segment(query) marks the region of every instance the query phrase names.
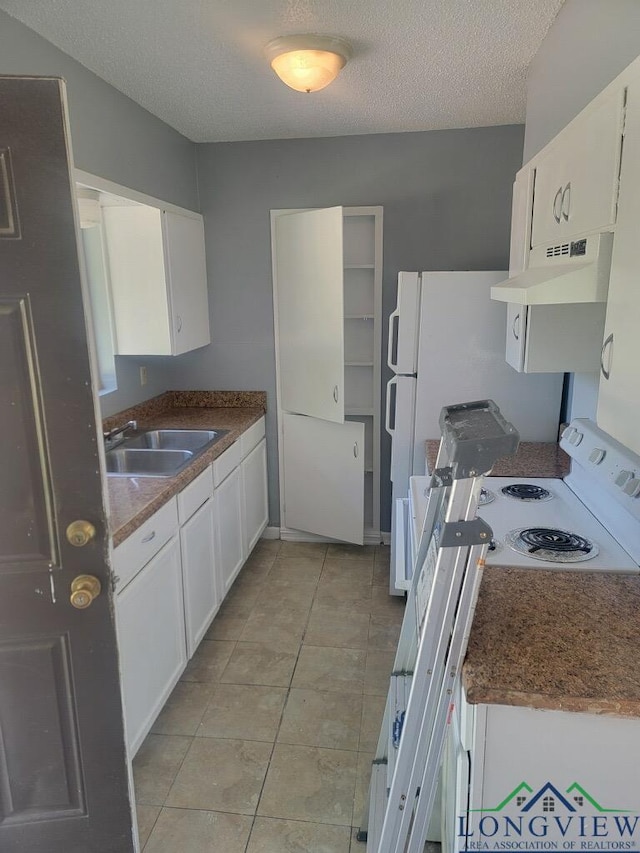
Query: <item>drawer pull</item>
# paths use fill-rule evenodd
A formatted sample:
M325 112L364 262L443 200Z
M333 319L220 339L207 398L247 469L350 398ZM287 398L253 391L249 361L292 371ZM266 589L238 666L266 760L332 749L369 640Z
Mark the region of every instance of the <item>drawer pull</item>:
M156 530L154 530L141 540L142 543L145 544L151 541L155 538L156 534Z

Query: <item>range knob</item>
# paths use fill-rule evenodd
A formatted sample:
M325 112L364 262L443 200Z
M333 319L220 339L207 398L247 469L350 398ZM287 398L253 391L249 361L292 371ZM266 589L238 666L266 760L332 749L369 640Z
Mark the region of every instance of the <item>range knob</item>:
M615 484L619 487L624 489L627 484L633 477L633 472L628 470L621 470L615 479Z
M568 440L572 445L577 446L582 442L583 438L583 434L575 428L572 433L568 438Z
M574 427L568 426L562 431L561 438L564 439L569 440L569 438L572 434L572 433L576 431Z
M623 488L624 493L633 498L637 497L640 493L640 478L633 475L627 482Z
M589 456L589 460L592 464L597 465L601 464L604 459L606 455L606 451L602 449L598 448L594 448L591 452Z

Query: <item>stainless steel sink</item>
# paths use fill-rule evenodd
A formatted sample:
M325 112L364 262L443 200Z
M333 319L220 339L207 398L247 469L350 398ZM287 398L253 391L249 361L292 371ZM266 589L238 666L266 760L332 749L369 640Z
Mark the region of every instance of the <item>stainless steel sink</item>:
M128 448L138 448L158 450L188 450L193 452L201 450L214 444L230 431L228 430L197 430L175 429L157 429L147 431L133 437L125 439L124 445Z
M171 477L176 475L194 459L226 435L230 430L155 429L138 433L125 437L118 446L106 451L106 466L108 475L115 476Z
M168 450L164 449L156 450L125 447L121 446L106 452L106 467L108 475L123 476L167 477L177 475L194 457L194 453L188 450Z

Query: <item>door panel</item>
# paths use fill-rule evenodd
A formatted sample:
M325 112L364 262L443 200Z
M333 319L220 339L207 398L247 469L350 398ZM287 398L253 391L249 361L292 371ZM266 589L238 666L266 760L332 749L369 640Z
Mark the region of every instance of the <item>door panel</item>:
M16 562L22 571L31 569L48 571L49 565L55 561L56 547L52 532L51 501L49 466L42 443L41 390L36 370L34 345L28 297L0 300L0 393L10 404L3 412L2 427L3 439L0 443L0 467L7 482L14 484L13 488L0 493L0 574L5 570L16 571Z
M284 525L288 528L310 532L342 541L363 544L364 534L364 424L355 422L334 424L318 419L295 415L283 414L283 433L284 491L286 498Z
M63 82L52 78L0 78L0 359L0 466L0 728L0 849L5 853L88 853L129 853L133 845L111 585L96 422L81 284ZM71 580L84 573L100 579L101 593L86 609L75 609L70 602ZM71 545L64 533L72 520L88 520L96 534L83 548Z
M278 215L274 221L274 269L276 288L281 406L283 410L307 415L338 423L344 423L343 215L341 207Z
M3 674L2 689L0 693L0 739L6 748L0 752L0 778L6 781L0 794L0 820L7 825L83 814L85 802L84 786L79 772L80 760L70 672L69 644L66 636L17 639L0 645L0 668ZM34 695L39 695L38 703L31 702Z

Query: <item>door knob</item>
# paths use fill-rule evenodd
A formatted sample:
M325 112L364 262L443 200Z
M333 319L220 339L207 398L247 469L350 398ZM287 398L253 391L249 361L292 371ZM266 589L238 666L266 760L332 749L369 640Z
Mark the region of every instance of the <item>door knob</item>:
M71 590L70 601L73 606L78 609L84 609L90 606L93 601L101 592L101 583L97 577L89 575L79 575L71 582Z
M96 536L96 530L93 524L85 520L75 520L69 524L66 530L66 536L69 543L76 547L83 547Z

